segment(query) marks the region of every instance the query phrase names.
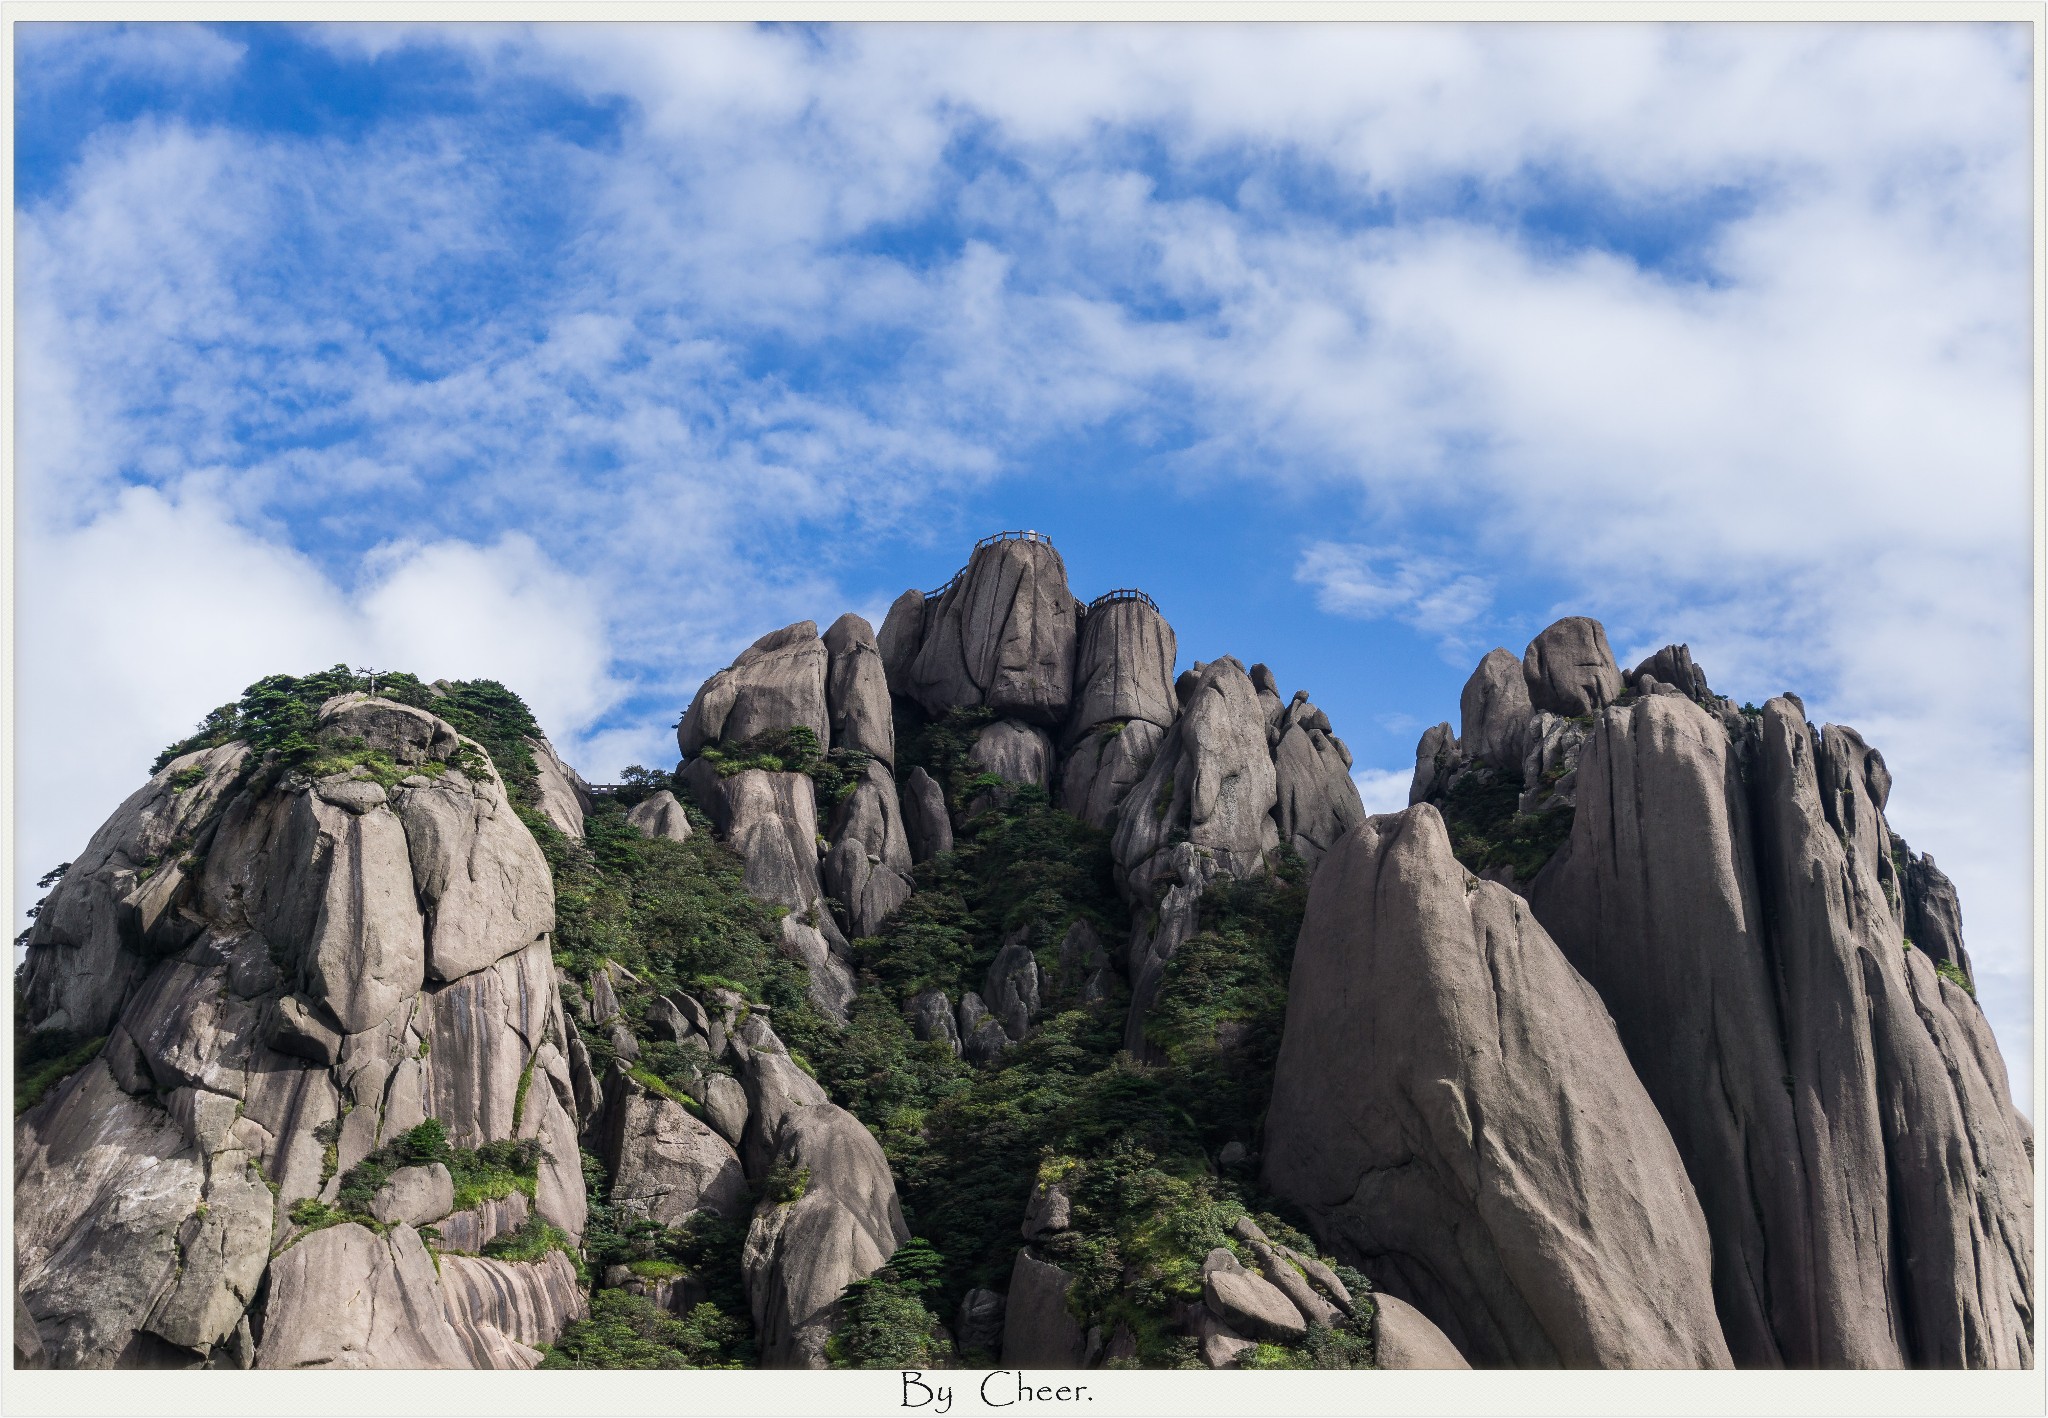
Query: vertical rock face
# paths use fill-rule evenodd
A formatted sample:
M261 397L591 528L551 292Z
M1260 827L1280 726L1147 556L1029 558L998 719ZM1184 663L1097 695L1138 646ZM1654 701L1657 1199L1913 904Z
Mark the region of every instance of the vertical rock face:
M1716 1368L1730 1361L1712 1310L1708 1232L1670 1137L1633 1072L1600 1002L1512 892L1474 879L1455 861L1439 814L1427 805L1369 820L1340 841L1315 877L1295 961L1267 1131L1266 1183L1305 1210L1329 1244L1353 1256L1379 1287L1413 1302L1473 1361L1485 1364Z
M1077 627L1076 607L1059 554L1046 541L1004 540L979 547L957 582L933 603L923 606L919 645L904 674L904 688L929 714L955 707L987 706L1002 715L1040 725L1056 725L1065 719L1072 700ZM894 609L885 630L896 622Z
M912 769L904 784L903 799L906 832L910 842L914 862L924 862L941 853L952 850L953 838L951 823L942 791L936 781L920 766Z
M685 771L685 784L718 832L744 861L744 887L759 900L788 908L794 915L823 930L830 925L830 912L823 906L823 892L819 877L818 830L815 797L810 778L800 773L748 769L721 778L707 761L698 758Z
M1568 718L1591 714L1618 697L1624 687L1601 623L1585 617L1566 617L1547 628L1533 640L1523 655L1523 665L1529 700L1534 709Z
M909 1236L888 1165L879 1143L856 1118L828 1101L822 1089L798 1068L758 1012L731 1030L731 1046L751 1105L744 1154L750 1180L768 1184L754 1212L741 1262L764 1363L771 1368L825 1368L825 1346L838 1321L839 1300L849 1282L874 1274Z
M1069 747L1061 764L1056 805L1098 828L1112 828L1124 802L1152 763L1168 731L1142 718L1126 722L1112 721L1098 725Z
M293 1204L325 1192L377 1145L433 1115L460 1147L518 1135L542 1140L537 1210L574 1236L586 1213L560 1007L548 954L553 902L543 858L509 807L484 751L429 714L355 694L324 705L313 729L328 754L381 752L407 775L388 793L365 769L311 780L250 763L241 744L178 760L118 812L66 878L30 942L27 1028L107 1034L102 1050L16 1122L17 1277L22 1301L52 1362L67 1367L248 1362L251 1301L269 1293L259 1364L509 1363L523 1352L448 1320L437 1293L398 1300L433 1265L416 1241L341 1225L294 1243ZM173 869L184 878L159 902L134 904L135 856L162 838L156 877ZM96 951L97 983L73 978ZM355 1289L335 1284L344 1258Z
M208 850L221 806L244 774L249 752L243 744L230 744L177 758L160 770L102 825L50 894L28 934L23 986L29 1016L41 1027L88 1039L105 1033L157 950L188 942L193 931L184 911L196 884L188 863Z
M981 729L967 755L967 765L978 772L994 774L1009 782L1049 788L1054 753L1050 738L1044 731L1017 720L1000 720Z
M694 757L706 747L740 743L757 736L802 727L811 730L821 748L832 743L827 694L829 656L813 622L803 621L761 637L728 667L705 680L677 728L678 745L684 757ZM858 676L849 671L849 685L857 682Z
M595 803L588 784L560 758L546 738L528 738L524 741L532 754L538 775L537 794L541 811L557 829L570 837L580 839L584 834L584 819Z
M1185 830L1188 842L1212 855L1220 869L1246 876L1259 867L1264 853L1278 843L1278 829L1270 817L1277 800L1276 776L1266 740L1265 717L1249 678L1235 658L1224 657L1201 668L1185 699L1185 706L1120 818L1113 847L1120 872L1134 879L1177 831Z
M1172 629L1154 606L1141 599L1102 600L1090 608L1081 625L1074 678L1075 690L1065 736L1068 743L1098 725L1115 720L1148 722L1163 729L1171 725L1178 705L1173 690L1176 643Z
M1273 750L1276 799L1273 814L1279 836L1313 866L1343 833L1365 820L1363 805L1350 773L1352 753L1333 733L1327 716L1300 694L1282 716Z
M1908 899L1882 812L1890 781L1879 757L1848 729L1812 730L1789 696L1771 700L1757 723L1736 732L1683 696L1658 694L1604 712L1578 760L1578 809L1568 844L1531 889L1532 906L1606 1002L1635 1065L1685 1157L1715 1237L1717 1303L1732 1351L1741 1364L1796 1366L2019 1365L2031 1362L2031 1247L2031 1167L1996 1054L1980 1049L1981 1018L1967 993L1939 979L1923 952L1903 950Z
M849 612L835 621L822 638L828 657L826 696L831 728L829 747L866 752L886 764L894 762L893 717L883 660L873 630L862 617Z
M1518 771L1523 760L1525 730L1534 712L1521 660L1504 648L1496 648L1484 657L1462 691L1460 700L1461 722L1459 745L1467 758L1485 762L1504 772Z

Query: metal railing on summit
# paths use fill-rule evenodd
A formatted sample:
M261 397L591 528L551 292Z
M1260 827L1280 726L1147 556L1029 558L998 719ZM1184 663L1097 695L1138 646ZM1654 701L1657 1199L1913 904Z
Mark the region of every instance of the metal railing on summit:
M1009 541L1025 541L1043 545L1050 549L1064 568L1064 563L1050 537L1034 530L1002 531L977 540L974 550L978 552L986 547ZM969 566L963 566L938 589L923 593L927 601L935 600L954 589L971 565L971 557Z
M1104 605L1124 601L1137 601L1158 613L1159 608L1153 598L1139 588L1120 588L1104 593L1088 603L1085 609L1090 612Z

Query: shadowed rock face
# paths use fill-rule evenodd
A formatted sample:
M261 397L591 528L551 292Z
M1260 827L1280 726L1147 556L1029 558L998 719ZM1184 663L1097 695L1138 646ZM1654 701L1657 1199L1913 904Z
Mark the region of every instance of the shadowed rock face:
M298 1252L289 1213L382 1142L432 1115L460 1147L515 1135L540 1138L548 1160L534 1202L542 1216L575 1236L586 1211L549 939L553 894L538 849L505 800L484 752L428 713L354 694L324 705L313 732L339 751L354 740L416 770L388 794L373 779L242 776L239 744L173 765L94 839L109 850L80 859L43 938L31 938L29 1029L93 1020L109 1037L93 1060L17 1121L16 1213L19 1294L51 1360L61 1366L533 1362L532 1345L553 1337L456 1324L433 1293L418 1299L419 1317L375 1319L335 1288L333 1271L272 1273L264 1348L255 1353L246 1311L267 1273ZM191 879L146 909L130 902L129 950L119 931L124 898L134 893L125 857L172 825L206 854L177 859ZM298 1268L354 1240L376 1242L348 1262L368 1292L405 1290L424 1255L354 1227L288 1263ZM89 990L69 981L96 948L112 955L112 968ZM166 911L178 912L175 936L160 926Z
M1349 749L1334 735L1327 716L1299 693L1280 721L1273 753L1276 798L1273 813L1278 835L1313 866L1340 836L1363 821L1365 814L1356 784L1350 776L1352 758Z
M1069 747L1061 763L1057 805L1097 828L1112 828L1119 810L1156 755L1167 731L1146 720L1134 719L1126 723L1101 724Z
M1882 813L1889 782L1880 758L1848 729L1813 731L1792 699L1770 700L1761 720L1736 732L1683 696L1658 694L1603 713L1578 762L1579 805L1570 841L1530 890L1534 909L1606 1002L1638 1072L1671 1127L1715 1236L1717 1307L1738 1363L1787 1366L2018 1365L2030 1362L2031 1186L2024 1125L2012 1112L2001 1063L1974 1042L1985 1035L1974 1000L1937 977L1923 952L1902 950L1903 892Z
M1048 543L1008 540L978 548L958 583L935 602L923 606L918 648L904 672L903 690L934 716L952 707L986 706L1007 717L1048 726L1064 721L1072 700L1077 629L1074 599L1067 585L1063 562ZM890 652L898 652L895 610L884 630L890 633Z
M1482 1364L1716 1368L1730 1363L1713 1312L1707 1230L1670 1137L1630 1067L1600 1002L1513 893L1473 878L1455 861L1439 814L1426 804L1367 822L1337 843L1315 877L1297 951L1266 1133L1266 1183L1308 1213L1328 1245L1354 1257L1379 1287L1413 1302L1470 1358Z
M1519 772L1525 751L1524 734L1534 712L1521 660L1504 648L1496 648L1484 657L1462 691L1460 700L1461 720L1460 745L1467 758L1483 761L1505 772Z
M1568 718L1591 714L1618 697L1624 687L1601 623L1585 617L1566 617L1546 629L1529 644L1522 661L1529 700L1534 709Z
M873 630L862 617L849 612L835 621L822 638L828 657L826 696L832 730L828 747L866 752L886 764L894 761L894 740L891 702L882 658Z

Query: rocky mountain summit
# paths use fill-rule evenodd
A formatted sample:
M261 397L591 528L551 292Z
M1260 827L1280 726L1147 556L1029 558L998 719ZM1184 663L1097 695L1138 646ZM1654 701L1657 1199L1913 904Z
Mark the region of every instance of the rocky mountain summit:
M1739 707L1714 695L1683 645L1622 674L1597 623L1574 617L1480 662L1450 723L1423 735L1409 809L1368 819L1342 741L1308 696L1227 655L1178 667L1175 632L1142 591L1076 598L1053 544L1029 532L988 538L946 587L899 597L878 631L856 615L770 631L702 685L676 725L680 763L595 788L562 762L515 694L493 683L275 675L209 717L51 880L17 974L16 1363L65 1367L924 1367L2011 1366L2031 1364L2031 1139L1974 996L1954 887L1887 827L1884 760L1850 729L1809 727L1796 697Z

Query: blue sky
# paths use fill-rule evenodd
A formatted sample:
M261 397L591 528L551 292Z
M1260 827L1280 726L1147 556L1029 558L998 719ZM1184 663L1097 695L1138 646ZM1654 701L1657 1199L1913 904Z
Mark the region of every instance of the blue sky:
M587 775L674 758L669 729L699 679L767 628L856 608L876 621L902 587L938 585L987 531L1032 526L1055 537L1079 594L1142 585L1176 625L1184 661L1231 652L1313 692L1353 748L1369 802L1400 803L1420 730L1446 717L1478 656L1570 612L1602 617L1625 665L1670 639L1689 642L1719 690L1758 701L1785 688L1866 733L1894 767L1893 824L1958 878L1986 1005L2025 1095L2031 1043L2027 906L2029 54L2021 25L501 26L16 25L19 894L78 846L166 743L257 675L348 660L513 683Z

